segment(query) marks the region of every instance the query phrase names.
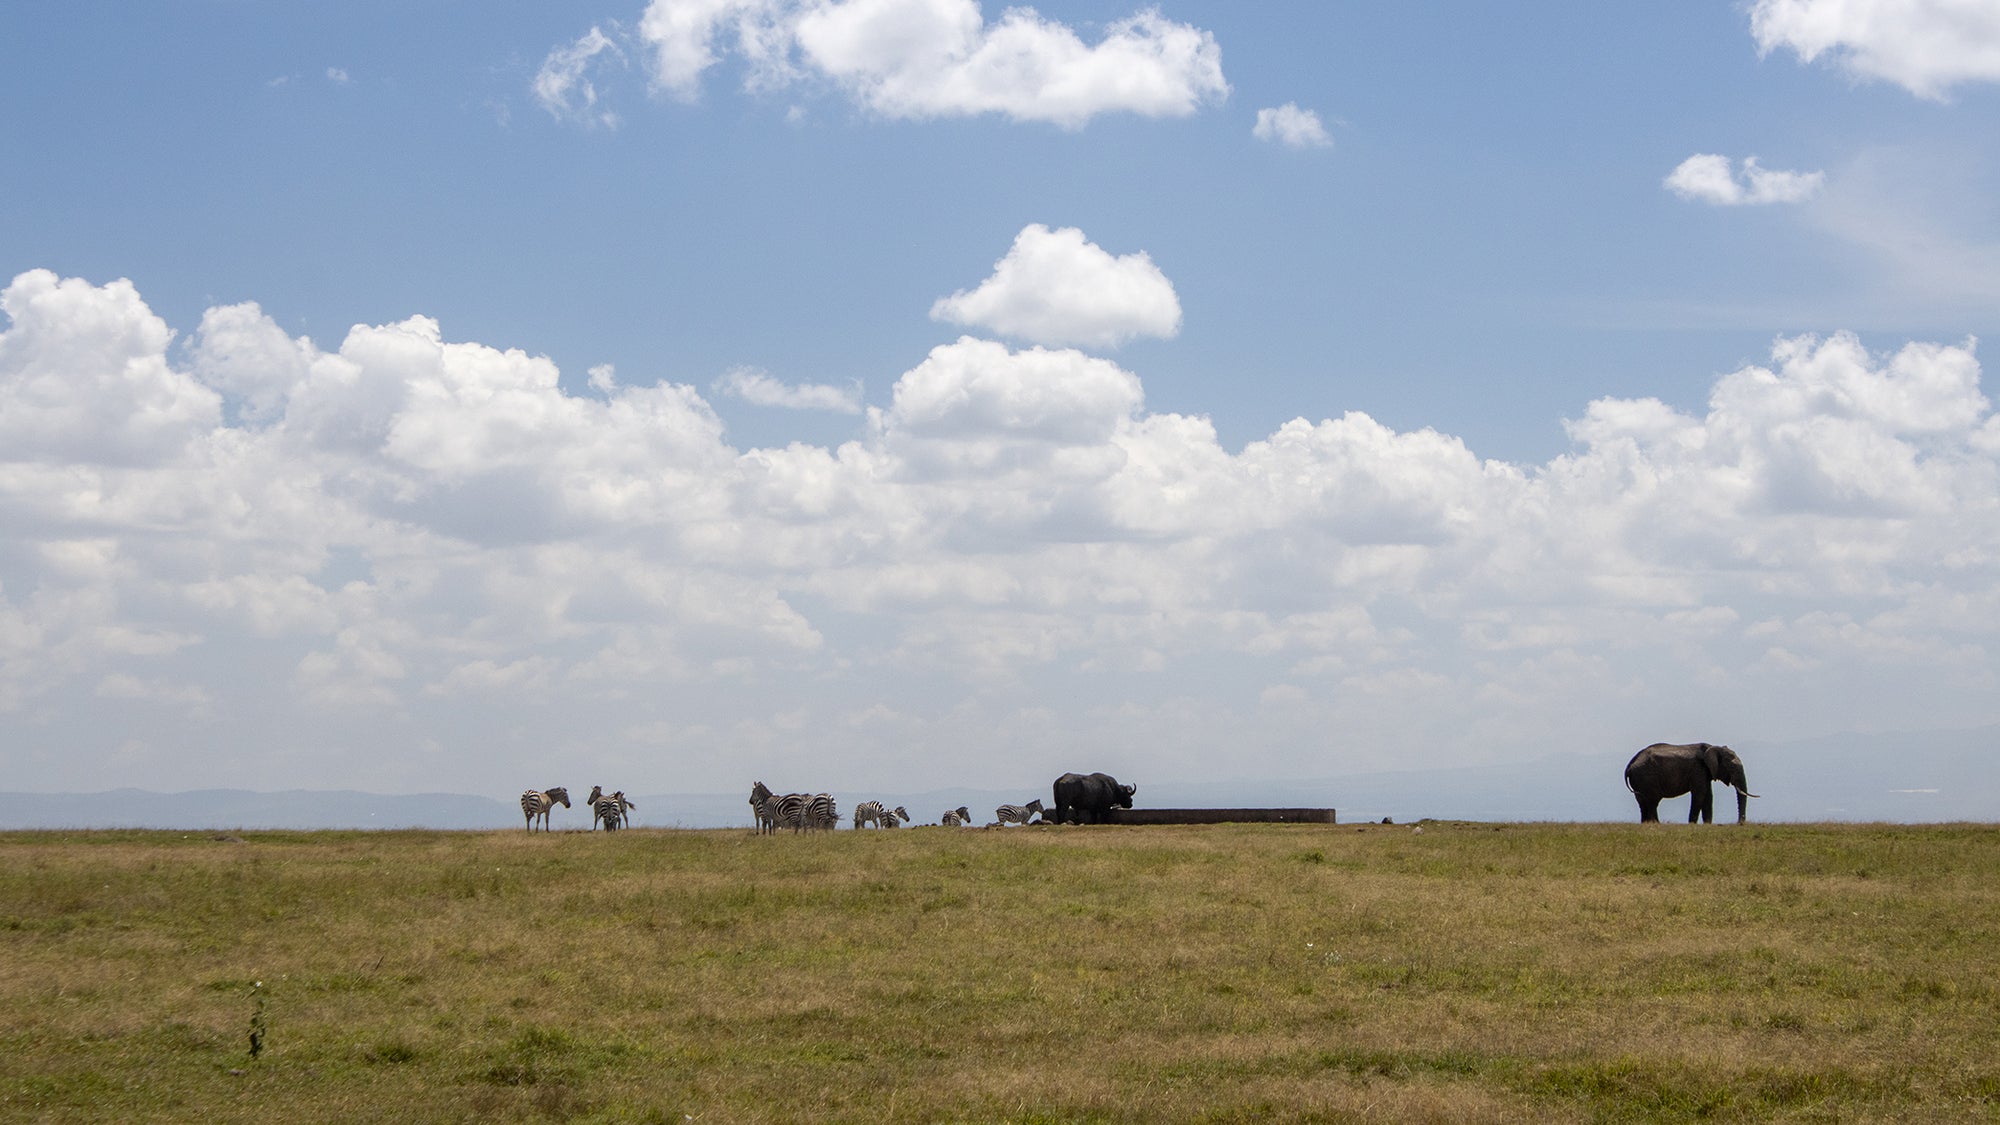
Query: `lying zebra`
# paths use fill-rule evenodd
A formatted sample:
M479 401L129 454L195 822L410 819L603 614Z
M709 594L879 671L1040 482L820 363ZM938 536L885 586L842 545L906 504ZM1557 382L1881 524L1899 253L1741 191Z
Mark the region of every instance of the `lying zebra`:
M997 823L1003 826L1010 823L1027 824L1033 816L1043 811L1043 804L1036 798L1025 805L1001 805L996 810Z

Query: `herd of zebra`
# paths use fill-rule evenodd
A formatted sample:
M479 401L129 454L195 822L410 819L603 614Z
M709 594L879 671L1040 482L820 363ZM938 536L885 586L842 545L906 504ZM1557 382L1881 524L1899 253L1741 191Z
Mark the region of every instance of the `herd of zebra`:
M831 830L838 824L839 814L833 797L828 793L775 795L761 781L754 783L749 800L756 818L758 833L774 832L783 827L789 827L796 831ZM883 810L879 803L871 802L875 820L882 818ZM862 810L857 807L855 825L861 827ZM894 827L896 813L887 813Z
M839 814L835 800L829 793L776 795L760 781L754 782L749 799L760 834L788 827L796 831L830 830L838 826ZM630 825L630 810L638 807L619 790L606 795L601 786L594 786L586 803L593 813L592 831L601 824L608 832ZM530 789L523 792L520 803L530 833L539 821L544 832L549 831L549 815L554 806L573 807L567 788L559 786L543 790ZM902 806L890 808L872 799L854 807L853 827L898 828L913 821L910 813ZM1045 810L1039 798L1022 805L1005 804L996 808L996 820L987 827L1030 823ZM964 805L944 813L939 823L948 827L971 826L973 817Z
M788 827L796 831L831 830L840 822L837 806L830 793L776 795L761 781L755 781L748 799L760 834ZM869 825L893 829L911 822L913 818L904 807L887 808L880 802L871 800L857 804L853 814L853 827L857 830ZM1003 805L996 809L996 820L989 827L1016 823L1025 825L1044 810L1041 801L1037 798L1026 805ZM948 827L969 826L973 820L965 805L943 813L940 823Z
M601 786L594 786L586 803L593 811L592 831L601 824L609 832L630 824L630 810L638 807L619 790L606 795ZM539 818L544 831L549 831L549 812L558 804L566 808L573 807L566 787L557 786L546 790L529 789L522 794L521 807L527 822L527 830L532 832Z

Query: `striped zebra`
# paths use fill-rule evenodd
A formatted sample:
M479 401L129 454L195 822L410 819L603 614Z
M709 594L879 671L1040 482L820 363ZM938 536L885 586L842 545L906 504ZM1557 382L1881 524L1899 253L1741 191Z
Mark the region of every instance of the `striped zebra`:
M541 821L545 832L549 830L548 821L550 811L557 803L566 808L572 807L566 788L559 786L545 791L527 790L521 795L521 807L527 822L527 830L532 832L538 817Z
M798 827L808 830L832 830L837 826L839 819L837 805L830 794L820 793L807 798L802 797L804 803Z
M774 831L780 828L789 828L796 832L807 828L806 815L810 798L802 794L787 794L772 798Z
M947 827L962 827L970 824L972 819L969 811L964 805L954 810L948 810L944 813L940 823Z
M900 805L897 809L888 811L883 814L882 827L891 829L898 828L909 821L909 817L906 811Z
M612 831L629 824L629 810L638 806L626 798L621 790L606 796L600 786L594 786L588 803L593 810L592 831L602 822L607 831Z
M750 802L757 820L758 833L774 833L785 827L791 827L796 831L804 827L804 814L808 799L800 794L777 795L772 792L760 780L753 785Z
M883 827L892 827L897 826L886 822L890 818L905 822L911 819L906 809L900 806L892 810L888 809L879 801L867 801L856 805L853 816L853 827L858 830L868 823Z
M749 798L756 824L756 830L758 834L777 831L778 799L760 779L754 782Z
M1002 825L1013 823L1026 825L1033 816L1043 811L1042 804L1038 798L1025 805L1001 805L996 810L997 822Z

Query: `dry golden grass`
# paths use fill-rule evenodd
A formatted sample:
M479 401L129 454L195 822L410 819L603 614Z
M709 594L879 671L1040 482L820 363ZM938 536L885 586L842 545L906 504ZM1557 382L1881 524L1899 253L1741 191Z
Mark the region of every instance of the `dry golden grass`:
M1989 1120L1999 1112L2000 831L1980 826L1429 825L1420 836L1406 827L1248 826L875 832L763 837L745 831L581 833L0 833L0 1120L1146 1121L1374 1121ZM257 1057L248 1048L258 980L268 1032Z

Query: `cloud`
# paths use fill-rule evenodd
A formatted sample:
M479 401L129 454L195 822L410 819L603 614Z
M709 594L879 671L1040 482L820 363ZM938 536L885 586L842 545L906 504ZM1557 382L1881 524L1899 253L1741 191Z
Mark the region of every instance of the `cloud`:
M1974 323L2000 303L2000 227L1995 224L1994 200L2000 189L2000 172L1983 153L1917 142L1857 150L1829 178L1828 189L1811 210L1810 222L1827 236L1865 252L1868 266L1861 276L1869 283L1868 306L1909 323Z
M238 402L241 416L250 421L269 421L281 414L291 389L304 380L318 353L309 340L288 338L253 301L237 305L213 307L205 312L191 345L192 373L198 381Z
M680 100L691 101L698 97L703 73L719 61L715 51L715 39L725 24L733 23L747 54L751 45L761 42L761 28L780 7L771 0L682 0L649 3L639 23L639 36L654 52L652 72L654 84ZM758 51L758 58L766 58L769 52Z
M1259 140L1275 142L1294 148L1331 147L1333 142L1317 113L1289 102L1280 107L1259 109L1252 134Z
M1806 64L1826 56L1858 78L1892 81L1920 97L1940 101L1959 83L2000 81L2000 9L1982 0L1756 0L1751 9L1751 30L1761 54L1788 47Z
M1063 444L1097 444L1109 439L1119 423L1139 409L1142 394L1137 377L1106 361L1069 351L1032 350L1018 353L993 342L967 338L933 350L925 361L899 379L885 425L899 435L951 439L997 435Z
M1573 448L1541 465L1498 462L1435 430L1400 431L1361 413L1290 421L1236 449L1204 417L1149 411L1138 374L1083 351L964 338L935 348L899 376L856 440L738 449L695 388L602 380L572 395L548 358L452 338L430 317L355 327L335 342L290 338L251 303L209 309L177 365L172 332L126 281L98 285L31 270L0 294L0 728L27 788L85 788L133 738L161 751L129 784L348 785L362 772L382 789L468 788L565 760L618 764L633 785L715 792L753 775L831 771L842 784L984 784L1059 773L1082 751L1109 770L1201 777L1225 742L1242 771L1299 772L1298 740L1340 731L1338 769L1641 745L1659 722L1765 734L1992 721L2000 622L2000 433L1971 340L1871 350L1849 333L1779 339L1767 359L1721 376L1698 411L1643 398L1600 398L1566 423ZM200 729L158 722L160 707L201 716Z
M205 715L208 711L211 700L208 692L198 685L148 682L123 672L108 675L97 685L94 694L100 698L129 700L153 704L198 715Z
M595 127L616 128L620 120L614 111L599 108L600 94L590 75L607 65L624 65L624 55L617 42L598 27L594 26L574 43L553 50L545 59L532 84L533 93L538 103L557 120Z
M0 445L14 461L44 458L71 464L156 464L177 459L220 420L221 397L167 364L164 352L173 335L164 322L150 312L129 280L98 287L37 269L20 275L0 295L0 308L13 322L0 345Z
M860 414L862 410L859 386L844 388L821 384L788 385L754 368L737 368L726 373L712 384L712 389L719 394L740 399L755 405L788 409L826 411L845 414Z
M1182 117L1229 93L1213 35L1147 10L1107 25L1097 43L1088 44L1070 27L1041 18L1032 8L1010 8L989 25L976 0L652 0L640 22L637 34L651 50L653 85L684 102L698 97L704 75L732 48L745 64L750 89L773 90L808 82L827 82L864 108L891 120L993 115L1078 129L1102 113L1131 113L1149 117Z
M1173 338L1180 329L1181 309L1172 284L1144 252L1114 257L1087 239L1081 230L1030 224L1019 233L1007 255L997 263L993 274L975 290L958 292L935 302L929 315L934 319L984 329L1039 344L1114 348L1137 337Z
M1696 154L1683 161L1663 180L1663 186L1682 199L1726 206L1798 203L1810 198L1820 190L1825 176L1822 172L1805 173L1768 170L1759 166L1754 156L1743 159L1741 176L1734 172L1729 157L1715 154Z

